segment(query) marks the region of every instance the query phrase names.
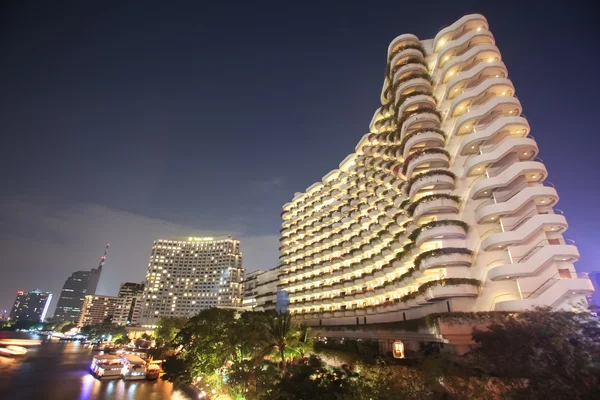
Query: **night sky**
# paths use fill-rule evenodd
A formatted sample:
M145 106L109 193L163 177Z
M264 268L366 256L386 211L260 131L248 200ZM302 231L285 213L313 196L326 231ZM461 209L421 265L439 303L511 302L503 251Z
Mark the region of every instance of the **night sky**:
M241 239L247 270L271 268L277 264L281 206L332 169L354 149L379 104L388 44L397 35L410 32L425 40L466 13L481 12L487 17L550 175L561 196L558 208L564 211L571 226L564 237L576 240L583 258L575 265L580 272L599 269L598 157L599 71L599 27L591 2L373 1L257 2L161 1L125 2L121 1L38 2L2 1L0 7L0 175L2 182L0 202L0 309L11 307L17 290L40 289L58 294L70 272L96 266L107 242L112 244L98 292L116 295L120 281L143 281L153 239L175 235L233 233Z

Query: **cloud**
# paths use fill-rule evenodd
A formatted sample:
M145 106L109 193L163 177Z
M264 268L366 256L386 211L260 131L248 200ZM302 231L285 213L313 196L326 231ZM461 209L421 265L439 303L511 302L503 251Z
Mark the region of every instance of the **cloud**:
M65 279L74 271L97 266L106 244L110 243L108 257L98 289L98 293L113 295L118 291L119 283L127 281L140 281L144 279L151 247L154 240L160 238L231 234L237 232L209 231L200 231L196 228L94 204L81 204L69 207L35 203L29 200L14 198L0 202L0 223L3 227L0 240L3 255L0 265L2 276L0 280L0 308L11 309L16 290L31 290L36 288L54 293L53 309ZM244 257L243 265L249 271L274 267L278 260L278 237L274 235L254 236L243 232L239 236Z

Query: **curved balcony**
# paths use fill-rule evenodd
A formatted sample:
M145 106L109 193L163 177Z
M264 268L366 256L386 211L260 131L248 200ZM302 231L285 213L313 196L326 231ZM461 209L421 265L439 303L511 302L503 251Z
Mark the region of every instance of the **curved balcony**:
M471 134L463 136L462 141L459 147L459 153L462 155L475 154L479 153L479 147L486 141L500 134L513 137L526 137L530 129L529 122L522 116L501 116L489 124L482 126L475 126Z
M476 29L469 32L454 40L447 42L439 52L437 58L437 65L441 68L452 58L456 55L460 55L473 46L495 44L494 38L491 32L486 29Z
M459 200L452 198L433 198L432 200L423 202L419 204L414 208L413 219L419 225L422 218L430 217L430 216L442 213L458 213L460 206Z
M404 81L399 80L397 85L395 85L395 99L399 99L403 96L415 91L422 92L426 92L430 93L432 90L432 86L431 81L428 75L420 74L415 74L415 76L406 78Z
M450 166L450 156L446 150L435 148L429 148L431 149L426 149L413 153L405 160L403 172L408 179L410 179L414 173L423 172L422 170L446 168Z
M469 284L460 284L456 285L436 286L427 289L424 295L424 298L429 301L433 301L442 300L455 297L477 297L479 292L479 288L475 285Z
M478 223L483 223L496 220L499 216L511 215L519 211L524 205L528 204L533 200L536 205L545 206L551 206L557 202L559 198L555 188L540 185L532 186L525 185L516 188L503 198L502 202L494 203L493 200L484 203L477 208L475 214Z
M441 82L446 83L453 77L463 71L466 71L482 61L491 63L502 59L498 48L492 44L486 44L473 47L461 55L453 58L448 61L441 70Z
M547 176L547 170L543 163L536 161L524 161L507 165L506 169L499 172L498 175L485 179L475 184L471 192L471 199L475 200L491 196L492 191L495 189L507 186L518 178L524 176L527 182L542 182Z
M396 157L406 159L411 151L435 147L444 147L445 141L445 136L442 131L434 129L424 129L420 130L414 131L404 137L399 147L396 152Z
M523 222L518 224L515 230L497 233L493 235L489 236L482 240L481 244L481 248L486 251L495 250L504 248L508 245L516 244L525 242L532 236L541 230L552 232L563 232L569 227L564 216L555 214L536 214L527 219Z
M428 70L425 62L418 58L413 60L410 59L406 60L404 64L399 66L397 64L394 69L395 71L392 78L392 87L396 86L398 81L403 80L409 76L413 74L428 74Z
M454 98L450 104L449 115L452 117L456 117L466 113L469 108L485 103L493 96L512 96L515 91L514 85L510 79L501 77L494 77L483 80L476 86L468 89Z
M419 247L424 243L428 241L443 238L447 239L452 238L465 239L466 237L467 231L464 226L454 223L455 221L442 220L444 221L433 221L432 225L424 225L419 229L418 233L414 235L416 231L411 234L412 236L416 236L414 240L417 247ZM437 225L440 223L445 223L442 225Z
M466 32L479 29L481 30L485 29L485 30L489 29L486 18L480 14L470 14L462 17L452 24L440 30L436 35L433 41L433 47L435 52L439 51L447 43L457 39Z
M538 153L538 146L534 139L530 138L509 138L502 141L490 149L486 149L485 153L469 157L464 164L465 171L467 176L479 175L483 174L489 165L499 161L511 153L515 153L521 162L533 159Z
M558 279L548 282L548 287L539 294L535 293L530 297L518 300L512 300L497 302L495 305L495 311L520 311L542 306L558 307L566 300L573 295L588 295L594 292L594 287L586 274L578 274L578 278L572 279Z
M390 43L388 47L388 60L391 60L399 51L401 49L408 44L420 44L418 37L413 34L402 34L393 39Z
M542 271L557 261L562 262L568 262L572 263L578 260L580 256L576 246L572 245L547 245L537 249L532 255L512 264L504 264L490 269L488 273L488 278L494 281L527 277L538 275Z
M451 100L462 94L464 91L474 87L480 83L488 79L499 78L505 78L508 74L506 66L502 61L498 60L490 62L485 62L485 60L478 60L480 61L470 68L454 74L452 76L448 81L445 89L444 98Z
M423 47L419 44L414 46L410 45L403 47L392 59L390 63L390 76L394 76L398 70L410 60L419 60L424 61Z
M457 118L452 133L456 135L464 135L473 131L473 126L481 124L486 124L492 120L496 119L498 115L513 116L517 116L521 114L522 108L520 101L516 97L504 96L496 96L486 103L477 106L472 108Z
M421 129L434 128L439 129L441 119L437 110L433 109L422 109L422 111L417 110L411 114L406 114L410 116L402 123L400 132L402 138L410 131L416 129Z
M424 174L417 175L411 178L408 185L405 186L408 191L409 196L412 200L418 192L422 190L450 190L454 189L455 182L455 178L442 169L437 171L430 171Z
M431 94L420 94L413 96L409 97L400 104L397 110L396 116L401 117L405 113L413 112L417 109L422 108L428 108L435 109L437 105L436 101Z
M472 254L456 252L457 253L441 254L424 258L419 262L418 267L420 271L437 268L456 267L470 267L472 263Z

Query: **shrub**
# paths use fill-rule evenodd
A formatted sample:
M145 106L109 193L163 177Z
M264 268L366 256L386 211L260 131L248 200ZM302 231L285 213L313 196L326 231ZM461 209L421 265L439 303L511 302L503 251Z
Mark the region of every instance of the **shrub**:
M407 185L407 192L410 192L412 186L417 180L431 176L442 175L448 176L454 179L456 179L456 175L450 171L438 169L434 169L436 170L432 170L416 175L413 176L408 180Z
M410 154L405 160L403 164L403 168L402 170L403 174L406 174L407 169L410 162L424 155L429 154L441 154L446 155L450 159L450 154L446 150L438 148L425 148Z
M469 249L465 248L447 247L449 248L444 248L431 250L424 252L420 254L415 258L414 263L415 268L419 269L422 262L423 261L428 258L436 257L441 255L460 254L472 255L474 253Z
M421 134L427 132L433 132L431 131L441 134L444 138L445 139L446 138L446 134L440 129L434 128L422 128L414 131L405 136L400 143L398 147L398 150L402 153L403 153L406 145L406 142L411 138L419 134Z
M446 199L453 200L460 203L460 197L453 195L445 194L441 193L439 194L434 194L423 197L409 205L406 210L409 215L412 216L415 210L418 205L439 199Z
M436 221L432 221L416 229L410 234L408 238L413 241L417 239L421 233L429 229L441 226L448 226L453 225L462 227L466 231L468 231L468 224L463 221L457 220L440 220Z

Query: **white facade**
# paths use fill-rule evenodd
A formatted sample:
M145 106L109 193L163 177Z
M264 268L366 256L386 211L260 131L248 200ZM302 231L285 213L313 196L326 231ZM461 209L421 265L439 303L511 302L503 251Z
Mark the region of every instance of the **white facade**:
M281 273L281 268L279 266L270 270L266 271L259 270L247 275L244 285L244 290L243 307L250 310L259 311L276 310L277 289L280 282L278 277Z
M590 280L572 266L580 255L572 242L562 237L568 226L563 213L554 208L559 198L555 188L546 180L548 175L535 140L529 136L530 128L485 17L475 14L466 16L440 31L433 39L421 40L409 33L395 38L388 48L388 64L379 108L372 119L369 132L360 139L355 151L322 179L284 205L281 243L282 287L290 293L290 311L310 325L356 325L418 318L433 313L463 311L524 310L541 304L562 309L578 308L593 290Z
M112 323L119 325L133 325L137 324L141 307L144 287L144 283L139 283L125 282L120 285L118 296L120 300L117 305L113 316Z
M121 299L119 297L100 295L87 295L85 298L77 325L79 327L103 324L108 317L112 321L116 308Z
M242 266L242 255L239 241L230 237L188 237L190 238L161 239L154 242L146 276L142 307L139 320L139 325L152 326L162 317L186 317L193 316L201 310L214 307L222 307L241 306L243 291L244 270Z

